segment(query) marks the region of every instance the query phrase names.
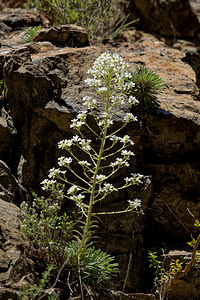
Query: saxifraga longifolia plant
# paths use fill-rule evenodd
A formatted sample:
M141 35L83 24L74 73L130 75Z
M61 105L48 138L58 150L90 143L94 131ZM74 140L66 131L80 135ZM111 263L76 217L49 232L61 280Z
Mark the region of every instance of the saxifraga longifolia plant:
M45 179L42 183L44 190L48 190L58 181L62 181L69 187L64 197L68 200L75 202L82 214L83 229L76 238L66 246L66 251L73 253L73 261L80 266L80 272L83 271L81 267L84 263L86 253L94 254L95 250L91 245L92 241L92 229L93 221L100 215L124 213L134 211L138 213L142 212L140 199L129 199L126 210L111 212L94 212L94 207L107 198L111 198L111 193L120 191L134 185L139 185L143 176L139 174L133 174L129 177L124 178L124 182L121 186L117 187L109 182L112 176L122 168L129 166L129 159L135 154L126 148L134 144L129 135L121 137L117 135L129 122L137 121L137 118L131 113L126 111L138 102L135 97L126 95L127 90L134 88L134 84L130 79L131 74L126 69L127 65L119 55L107 52L98 57L88 72L92 77L85 80L85 83L95 91L98 97L98 102L94 97L86 96L82 99L85 110L79 113L76 119L73 119L70 127L78 133L71 138L63 140L58 143L58 148L68 152L69 156L62 156L58 158L58 168L52 168L49 172L48 179ZM123 125L117 129L112 126L115 117L121 115L123 115ZM110 278L107 273L107 281L111 281L112 273L116 273L116 264L111 265L107 264L107 269L110 269ZM84 136L84 126L93 136L94 140L88 139ZM93 129L87 119L88 114L94 118L96 125ZM82 272L81 276L84 282L90 281L92 277ZM84 160L76 154L78 148L88 160ZM78 184L71 181L73 175L78 180ZM99 143L99 148L92 146L97 144L97 140ZM97 260L95 267L97 272L98 261ZM100 111L98 115L94 112ZM77 166L81 168L81 173ZM119 157L115 158L118 153Z
M129 90L129 93L135 97L139 102L139 106L143 109L141 110L148 109L155 109L159 107L160 103L158 99L157 100L157 95L164 89L165 85L163 79L159 77L156 73L145 66L140 64L136 67L135 71L131 71L131 75L130 79L135 83L135 86Z
M23 218L21 226L24 233L34 240L34 230L39 232L42 230L47 233L46 236L38 233L35 242L48 257L49 263L54 263L61 271L65 265L68 271L68 285L72 292L74 285L78 286L83 299L83 287L89 286L95 289L104 289L112 286L114 278L118 271L118 265L112 256L93 246L94 236L93 227L96 223L98 216L109 214L113 215L131 212L142 213L141 199L128 199L126 208L120 211L101 211L101 202L110 200L113 192L117 193L131 186L141 184L143 176L137 173L131 173L129 177L125 177L120 187L111 183L114 175L123 168L128 168L130 158L135 154L129 148L134 144L129 135L121 136L121 132L129 122L137 121L136 116L129 112L130 108L138 103L135 97L127 94L128 90L133 90L135 85L132 79L132 74L126 70L127 65L118 54L113 54L106 52L97 59L87 73L92 76L84 81L95 92L97 97L87 96L83 97L83 105L86 109L79 113L76 118L72 120L70 127L77 132L72 138L63 140L58 143L59 149L67 152L68 156L62 156L58 158L58 168L52 168L49 172L48 178L42 182L42 189L50 193L48 198L35 196L35 201L30 208L24 203L22 204ZM66 214L60 216L63 199L74 202L79 211L79 220L80 227L69 241L73 224ZM112 126L115 118L121 117L122 123L118 127ZM59 236L64 237L64 243L60 240ZM91 117L95 121L91 125ZM87 138L88 131L91 138ZM62 255L58 253L60 247ZM98 205L98 210L93 209ZM52 202L55 196L55 203ZM65 193L64 187L61 183L65 185Z

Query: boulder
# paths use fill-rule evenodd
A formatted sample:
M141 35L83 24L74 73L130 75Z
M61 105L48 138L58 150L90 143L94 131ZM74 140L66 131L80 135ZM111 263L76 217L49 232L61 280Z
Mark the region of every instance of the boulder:
M35 42L45 41L49 41L50 42L54 45L60 47L67 47L65 46L74 47L84 47L89 45L88 36L86 32L82 27L71 24L72 25L62 25L54 27L40 29L37 33L34 39Z
M191 8L190 4L188 0L157 0L153 1L145 0L135 0L129 1L125 4L124 3L126 14L130 13L129 20L140 18L140 21L135 24L139 28L151 33L157 34L161 36L170 37L175 39L181 37L188 38L192 38L196 36L200 33L200 24L197 17L193 12Z
M42 21L41 20L40 16L37 15L32 13L32 12L27 10L23 8L5 8L1 14L0 15L0 21L14 30L18 29L23 27L36 26L40 25Z

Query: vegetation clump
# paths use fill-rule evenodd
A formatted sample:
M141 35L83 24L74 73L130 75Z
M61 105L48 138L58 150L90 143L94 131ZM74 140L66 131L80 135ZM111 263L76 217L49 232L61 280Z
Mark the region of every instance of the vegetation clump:
M34 38L36 35L38 31L41 27L42 26L36 26L32 27L28 27L25 32L23 36L22 37L22 42L23 44L31 42L35 39Z
M96 38L98 36L104 36L106 29L113 18L117 3L120 1L118 0L92 0L88 1L84 0L72 0L74 1L66 0L28 0L25 7L29 9L35 8L38 13L45 15L52 25L69 24L75 24L84 27L84 28L88 34L90 39Z
M134 88L129 91L129 93L135 97L139 102L139 106L143 109L155 109L159 107L160 103L158 99L157 100L157 95L164 89L165 85L163 79L160 77L155 72L143 65L138 65L135 70L136 71L131 71L131 79L135 84Z

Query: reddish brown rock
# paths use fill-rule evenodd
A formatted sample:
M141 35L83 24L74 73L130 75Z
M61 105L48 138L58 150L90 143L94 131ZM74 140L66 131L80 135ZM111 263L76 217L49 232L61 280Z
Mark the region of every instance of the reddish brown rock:
M34 39L35 42L45 41L49 41L50 42L54 45L58 47L67 47L65 46L72 47L84 47L89 45L88 36L84 29L81 27L74 25L62 25L54 27L40 29L37 33Z

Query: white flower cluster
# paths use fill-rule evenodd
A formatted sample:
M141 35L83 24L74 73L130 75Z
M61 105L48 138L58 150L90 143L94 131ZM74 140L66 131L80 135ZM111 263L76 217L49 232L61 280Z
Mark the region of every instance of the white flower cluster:
M103 182L106 178L106 176L102 174L100 174L96 176L96 180L98 184L99 183ZM94 176L93 177L94 179Z
M83 97L83 104L85 107L86 105L88 109L91 110L95 107L96 103L96 100L92 97L88 96L84 96L86 97Z
M130 151L126 150L122 150L121 153L122 156L123 154L123 159L128 160L130 159L130 156L134 156L135 155L132 151L128 150Z
M135 97L131 95L132 96L129 96L128 100L129 104L134 105L138 104L139 102Z
M81 190L77 185L73 185L68 189L67 194L74 195L77 191Z
M74 144L78 145L83 149L86 151L90 151L91 149L91 145L90 147L91 141L90 139L83 139L78 136L79 135L74 135L72 139L67 140L63 140L58 143L58 148L68 150L70 150L71 146ZM67 164L68 163L72 162L68 160L71 158L68 158L67 160Z
M79 139L79 144L82 149L86 151L90 151L91 150L91 146L90 145L92 141L89 139Z
M101 187L100 192L107 194L115 191L118 191L112 184L108 183L104 183L104 185L105 186Z
M85 197L85 195L81 194L77 194L79 195L74 195L70 196L70 199L74 201L75 203L76 201L76 205L81 208L82 206L82 202Z
M141 209L141 200L137 198L133 201L129 200L128 199L129 207L132 209L137 209L135 210Z
M80 161L78 162L81 166L85 167L89 167L91 164L89 162L85 161Z
M85 82L88 85L96 89L97 93L104 94L108 92L107 88L104 83L109 79L116 90L125 92L125 91L129 90L136 85L131 81L126 80L131 78L131 73L125 69L128 67L128 64L123 62L123 60L117 53L113 54L109 53L110 52L105 52L98 57L95 61L92 67L88 70L88 74L92 75L92 78L86 79ZM112 103L119 104L124 104L125 99L123 96L115 97L113 95ZM127 103L136 103L133 100L134 97L131 96Z
M130 136L126 135L122 138L118 136L114 135L113 135L109 138L115 145L118 141L124 144L124 146L130 145L134 145L134 143L131 139Z
M126 99L123 95L119 96L114 96L114 95L109 99L111 99L111 103L115 104L116 105L124 105L126 100Z
M126 113L125 118L124 116L124 121L127 122L133 121L137 121L137 117L135 116L131 113Z
M70 148L73 144L73 140L72 139L68 140L66 139L64 140L60 140L62 141L58 142L58 148L61 149L66 149L66 150Z
M119 77L123 75L124 77L129 78L131 74L127 74L128 72L124 70L128 67L128 64L124 63L121 57L117 54L112 54L108 52L105 52L99 56L95 61L92 67L88 70L88 74L92 74L95 81L96 82L89 82L89 86L93 86L94 87L99 86L98 80L107 77L112 69L113 77ZM88 84L88 81L85 82Z
M42 188L42 189L47 191L50 190L51 190L52 186L52 185L56 184L56 180L52 180L46 179L42 181L41 184L43 185Z
M80 121L79 119L74 119L70 122L73 122L70 124L70 128L73 128L77 130L80 130L81 126L85 124L84 121Z
M144 176L138 173L137 174L133 174L132 172L131 176L133 177L128 177L124 178L124 179L127 185L128 184L135 184L135 185L143 183L142 182L142 180L141 180Z
M67 171L62 171L58 168L53 168L49 170L49 173L48 177L54 179L60 175L61 174L65 174L66 172Z
M70 166L68 165L72 162L72 158L71 157L67 157L61 156L63 157L59 157L58 160L58 165L62 167L65 166Z
M129 164L126 159L118 158L117 157L116 161L111 163L110 166L114 168L114 167L118 167L118 168L126 166L127 168L129 165Z
M103 115L103 117L101 120L99 117L100 121L98 122L98 126L101 127L105 126L106 124L107 128L111 125L113 124L113 120L111 118L107 118L107 120Z

